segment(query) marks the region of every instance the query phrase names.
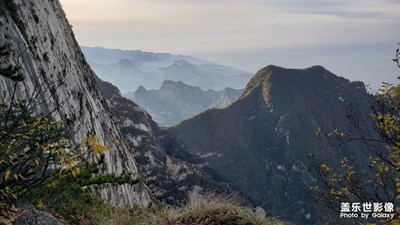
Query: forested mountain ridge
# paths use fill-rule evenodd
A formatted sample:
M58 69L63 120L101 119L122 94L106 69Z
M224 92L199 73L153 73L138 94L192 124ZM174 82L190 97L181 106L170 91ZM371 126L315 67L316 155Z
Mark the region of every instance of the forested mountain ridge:
M168 129L169 133L185 143L187 154L202 158L203 162L192 162L203 166L215 179L229 183L233 189L245 195L253 204L262 206L267 210L290 220L302 224L313 224L316 218L312 204L306 195L307 188L313 183L313 179L308 169L308 155L313 152L321 155L330 162L335 161L342 156L349 156L349 160L361 162L365 159L361 151L350 151L364 148L358 143L353 143L338 150L329 149L327 141L319 139L316 133L317 129L323 127L328 130L336 129L354 132L354 128L347 117L349 109L356 103L362 118L369 122L370 107L369 103L370 97L367 93L364 84L360 82L353 82L337 76L320 66L315 66L305 69L290 69L274 66L267 66L259 71L248 84L239 99L226 108L209 110Z

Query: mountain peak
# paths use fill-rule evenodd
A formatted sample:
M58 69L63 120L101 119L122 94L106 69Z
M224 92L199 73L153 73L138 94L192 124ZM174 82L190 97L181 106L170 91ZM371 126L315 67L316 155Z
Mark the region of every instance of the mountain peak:
M258 71L248 84L244 90L241 98L244 98L252 93L254 94L261 95L266 103L270 101L274 97L281 100L286 99L288 104L293 104L300 98L314 99L316 95L323 93L334 93L339 91L342 92L347 92L351 89L363 90L362 85L364 84L356 83L352 86L350 81L342 77L337 76L326 69L322 66L317 65L304 69L291 69L270 65Z
M144 93L148 91L141 85L136 89L135 93Z
M250 81L245 88L242 96L246 96L247 95L255 88L261 85L264 87L264 86L268 84L269 80L273 74L279 74L283 72L285 70L289 70L282 67L277 66L273 65L269 65L259 70Z
M164 80L160 88L161 91L161 89L165 89L165 88L173 86L173 87L178 86L176 87L180 87L184 86L186 87L190 86L185 84L181 81L176 81L168 80Z
M133 94L129 93L124 96L134 99L137 104L147 110L152 116L152 118L162 126L173 126L184 120L194 116L211 108L223 108L229 105L236 100L241 94L241 90L239 90L228 88L219 91L215 91L211 89L204 91L200 88L196 86L187 85L181 81L164 80L161 86L158 90L152 90L146 91L140 86Z
M323 72L327 71L327 69L320 65L315 65L313 66L312 66L306 69L306 70L310 70Z
M243 95L245 95L255 87L261 84L268 85L272 77L279 77L279 79L286 79L283 81L289 82L293 79L302 79L302 78L306 79L307 75L314 75L325 76L326 79L327 74L332 74L327 70L323 66L317 65L304 69L294 69L286 68L274 65L268 65L258 71L255 75L250 81L244 90Z

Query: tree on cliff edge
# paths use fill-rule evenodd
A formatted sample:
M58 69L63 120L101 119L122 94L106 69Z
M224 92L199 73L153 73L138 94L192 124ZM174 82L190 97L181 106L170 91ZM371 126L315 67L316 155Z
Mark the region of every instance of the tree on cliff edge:
M68 203L73 200L82 200L90 191L90 185L113 184L117 185L126 184L136 184L139 180L133 178L131 173L125 171L120 174L102 172L104 161L104 153L108 147L99 144L96 137L89 133L81 143L72 142L72 136L62 120L55 120L53 116L58 107L54 107L54 111L44 114L39 110L39 106L47 103L47 99L42 99L41 84L37 81L34 85L33 92L23 98L19 97L18 88L24 81L24 76L21 69L23 65L14 65L10 60L13 54L12 50L6 44L0 47L0 76L9 88L0 91L0 224L2 218L12 215L12 207L23 197L32 203L39 202L44 202L44 207L57 211L66 217L70 216L75 219L81 208L77 209L60 203L60 197L63 203ZM60 196L62 191L67 192L71 199L66 199L65 196Z

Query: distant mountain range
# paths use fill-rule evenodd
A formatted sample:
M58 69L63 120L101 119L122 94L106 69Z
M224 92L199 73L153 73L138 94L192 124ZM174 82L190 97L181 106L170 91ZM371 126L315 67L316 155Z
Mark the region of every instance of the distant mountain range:
M363 160L368 159L359 150L364 148L358 143L353 143L336 150L327 150L327 143L317 137L316 130L320 127L330 130L337 129L355 133L352 125L346 116L351 108L353 103L357 104L361 117L369 122L369 96L362 82L353 82L337 76L320 66L316 66L305 69L288 69L275 66L267 66L259 71L248 84L240 98L226 108L209 110L168 129L170 134L184 143L184 147L167 149L167 151L195 164L201 166L216 180L229 183L233 189L241 193L255 205L259 205L272 213L299 224L315 224L316 214L312 204L306 195L309 186L315 182L308 170L308 154L315 153L321 155L328 163L337 164L339 158L346 156L357 165L362 165Z
M159 88L164 80L181 81L189 85L197 86L205 90L212 89L217 90L221 90L227 87L236 88L240 89L244 87L252 75L249 73L225 66L220 65L200 59L189 56L179 55L173 55L166 53L157 53L138 51L140 50L127 51L116 49L109 49L98 47L85 47L81 46L82 50L88 62L92 68L101 79L112 83L118 87L122 93L132 92L137 89L140 85L148 89L155 89Z
M187 85L180 81L176 82L167 80L163 82L159 90L146 90L142 85L134 92L129 92L124 96L132 100L147 111L160 126L168 126L175 125L182 121L209 109L214 108L223 108L229 105L240 97L242 90L229 88L219 91L210 90L204 91L198 87Z

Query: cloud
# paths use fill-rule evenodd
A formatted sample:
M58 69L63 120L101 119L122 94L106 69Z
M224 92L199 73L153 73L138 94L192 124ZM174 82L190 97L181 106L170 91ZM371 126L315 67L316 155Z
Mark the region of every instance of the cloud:
M329 15L341 17L354 18L391 18L398 17L397 13L400 8L400 2L393 0L323 0L313 0L305 1L287 0L275 1L265 1L265 4L269 5L273 7L284 12L292 12L310 14L316 14Z
M302 67L318 64L334 69L351 79L362 80L372 83L376 80L388 80L397 70L390 68L391 59L386 56L392 53L391 45L399 42L400 32L398 28L400 20L400 0L394 0L194 0L61 0L70 22L74 25L75 33L80 45L128 49L138 49L156 52L166 52L180 54L189 54L254 72L259 68L272 63L289 67ZM381 74L380 79L376 78L375 74Z
M81 44L91 46L96 45L129 49L138 49L188 54L192 54L216 51L263 49L297 46L311 47L318 46L344 44L367 44L371 42L391 42L400 35L398 27L400 6L400 2L392 0L310 0L304 1L294 0L158 0L61 0L69 18L75 29L78 40Z

